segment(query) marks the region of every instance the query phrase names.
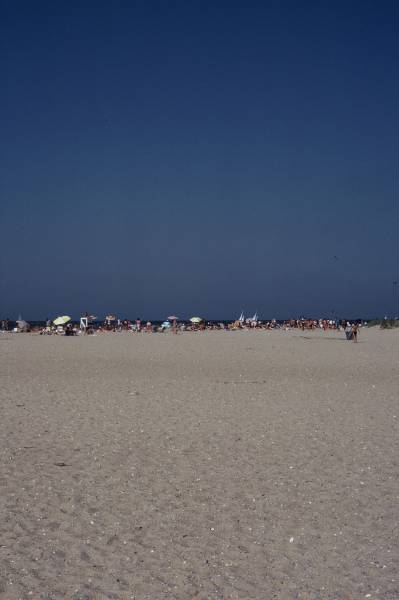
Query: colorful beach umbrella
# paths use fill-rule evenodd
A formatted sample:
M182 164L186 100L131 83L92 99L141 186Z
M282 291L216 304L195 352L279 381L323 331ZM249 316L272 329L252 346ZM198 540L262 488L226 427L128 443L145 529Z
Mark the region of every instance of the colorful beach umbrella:
M177 321L178 319L178 317L174 315L167 317L167 320L170 321Z
M199 317L194 317L190 318L190 320L192 323L200 323L203 319Z
M57 326L60 325L64 325L70 321L71 319L71 317L67 316L60 316L53 320L53 324Z

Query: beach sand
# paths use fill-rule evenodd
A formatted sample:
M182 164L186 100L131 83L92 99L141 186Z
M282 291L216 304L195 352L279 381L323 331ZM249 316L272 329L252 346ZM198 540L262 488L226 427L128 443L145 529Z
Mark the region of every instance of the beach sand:
M73 338L17 334L0 334L0 453L0 599L30 599L242 600L253 599L357 600L365 598L391 600L399 599L398 515L399 511L399 331L361 330L358 345L346 341L343 333L242 331L171 334L105 334Z

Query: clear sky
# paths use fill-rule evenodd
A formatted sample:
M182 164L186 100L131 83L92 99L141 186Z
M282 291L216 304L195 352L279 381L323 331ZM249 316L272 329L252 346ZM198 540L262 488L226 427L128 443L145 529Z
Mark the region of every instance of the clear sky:
M162 318L173 312L184 318L196 314L211 318L231 318L257 311L264 318L310 315L366 316L399 314L398 186L399 170L399 5L393 2L203 1L14 1L0 3L0 116L0 317L35 319L62 314L77 316L86 310L102 317L108 310L122 317Z

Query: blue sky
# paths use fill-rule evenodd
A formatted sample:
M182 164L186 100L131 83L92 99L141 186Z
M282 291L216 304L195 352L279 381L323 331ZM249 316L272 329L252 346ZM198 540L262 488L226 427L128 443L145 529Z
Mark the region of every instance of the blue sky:
M101 315L111 310L123 317L161 318L172 312L184 316L200 314L211 318L228 318L257 311L265 318L305 315L369 316L399 313L399 256L398 244L399 206L398 199L399 81L397 76L399 8L394 3L356 2L83 2L24 2L2 3L0 24L1 72L0 219L0 315L36 319L61 313L77 316L86 310Z

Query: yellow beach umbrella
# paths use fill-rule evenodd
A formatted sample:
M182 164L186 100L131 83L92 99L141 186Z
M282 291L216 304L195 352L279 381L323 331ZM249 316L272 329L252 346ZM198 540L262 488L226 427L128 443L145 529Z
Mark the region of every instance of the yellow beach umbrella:
M53 320L53 324L57 326L60 325L64 325L70 321L71 319L71 317L67 316L60 316Z
M202 320L202 318L198 317L194 317L190 318L190 320L192 323L200 323Z

